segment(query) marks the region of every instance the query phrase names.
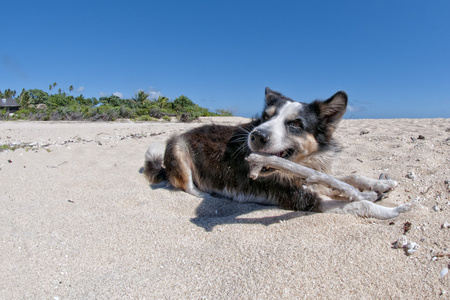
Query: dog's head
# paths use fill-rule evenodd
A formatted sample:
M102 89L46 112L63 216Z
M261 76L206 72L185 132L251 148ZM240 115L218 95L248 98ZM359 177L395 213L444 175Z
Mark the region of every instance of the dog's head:
M254 128L250 133L248 137L248 144L251 151L254 152L269 155L274 155L288 159L294 162L299 163L306 158L319 151L327 148L331 141L333 133L346 110L347 102L347 94L342 91L338 92L326 101L315 101L309 104L294 101L278 92L266 88L265 95L265 107L261 117L261 124Z

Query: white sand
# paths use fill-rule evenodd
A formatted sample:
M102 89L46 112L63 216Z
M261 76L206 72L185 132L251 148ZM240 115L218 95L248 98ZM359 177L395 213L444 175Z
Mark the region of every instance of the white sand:
M450 192L445 180L450 180L450 119L344 120L337 132L337 138L345 148L335 166L335 176L354 173L377 178L383 171L400 182L400 186L382 201L382 205L391 206L418 199L412 210L395 219L383 221L344 215L324 214L308 214L249 204L239 204L225 200L202 200L163 185L151 188L140 171L146 149L151 142L164 140L174 133L210 122L234 124L244 120L239 118L206 118L200 123L140 123L0 122L0 146L11 142L41 144L37 150L26 146L16 150L0 152L0 299L140 299L297 299L301 298L354 299L448 299L450 295L450 273L441 278L440 271L450 264L450 256L432 258L443 254L450 255L450 228L440 228L444 222L450 223ZM409 257L400 249L393 249L391 245L403 232L403 226L407 221L412 224L406 238L419 244L421 248ZM409 171L415 174L415 180L406 177ZM426 139L411 140L422 134Z

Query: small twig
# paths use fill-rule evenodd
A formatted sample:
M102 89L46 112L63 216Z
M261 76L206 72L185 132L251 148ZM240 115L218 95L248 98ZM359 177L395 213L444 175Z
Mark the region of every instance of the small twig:
M47 166L50 168L56 168L64 164L69 163L66 161L63 162L55 166Z
M424 195L428 193L433 186L430 186L430 188L429 186L425 192L421 192L422 195Z
M435 257L440 258L445 257L449 257L450 259L450 254L446 254L441 253L433 255Z

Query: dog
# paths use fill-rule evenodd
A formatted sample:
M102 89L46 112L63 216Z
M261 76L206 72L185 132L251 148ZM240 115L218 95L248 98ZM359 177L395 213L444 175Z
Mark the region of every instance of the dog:
M284 172L273 166L261 168L258 177L251 178L248 157L256 154L272 157L325 174L330 173L332 164L341 150L333 136L346 110L348 98L346 92L340 91L325 101L316 100L310 103L297 102L273 90L265 88L265 105L261 115L249 123L236 126L218 125L205 125L171 137L166 144L154 144L149 147L145 156L144 173L151 183L157 183L168 180L171 185L197 197L220 196L240 202L253 202L266 205L274 205L287 210L342 213L381 219L393 218L410 209L408 204L392 207L386 207L372 203L381 198L383 194L397 187L397 182L385 178L376 180L354 175L333 180L340 186L345 185L358 192L366 189L369 193L361 193L362 197L351 199L325 182L311 180L288 172Z

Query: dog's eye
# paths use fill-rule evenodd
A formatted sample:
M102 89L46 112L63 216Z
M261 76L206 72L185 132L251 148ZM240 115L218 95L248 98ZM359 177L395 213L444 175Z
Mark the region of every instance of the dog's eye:
M295 128L303 128L303 122L299 119L295 119L295 120L290 121L289 120L288 125Z
M263 116L263 120L266 121L269 119L269 115L268 114L264 114Z

